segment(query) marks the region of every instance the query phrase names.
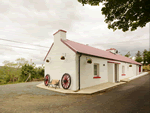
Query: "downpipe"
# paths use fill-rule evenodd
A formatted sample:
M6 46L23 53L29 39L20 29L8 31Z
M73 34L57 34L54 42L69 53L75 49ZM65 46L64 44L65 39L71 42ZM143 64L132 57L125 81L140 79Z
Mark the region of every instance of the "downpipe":
M82 55L81 53L79 57L79 63L78 61L79 65L78 63L79 67L78 69L79 81L78 79L79 83L78 81L79 85L78 83L79 87L78 90L74 91L75 92L79 91L80 89L80 58Z

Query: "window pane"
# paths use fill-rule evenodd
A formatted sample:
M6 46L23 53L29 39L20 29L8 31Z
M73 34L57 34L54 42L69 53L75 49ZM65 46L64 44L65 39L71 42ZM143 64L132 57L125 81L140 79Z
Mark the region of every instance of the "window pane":
M124 75L125 71L125 66L122 66L122 72Z
M97 75L97 65L94 65L94 75Z
M94 71L94 75L97 75L97 71Z
M94 65L94 71L97 71L97 65Z

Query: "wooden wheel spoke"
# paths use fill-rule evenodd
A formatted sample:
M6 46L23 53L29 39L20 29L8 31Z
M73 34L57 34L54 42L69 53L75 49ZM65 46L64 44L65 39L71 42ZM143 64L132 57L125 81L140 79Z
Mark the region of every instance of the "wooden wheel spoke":
M51 75L47 74L44 79L44 83L46 87L47 86L49 82L50 78L50 76Z
M46 86L48 84L48 80L46 80L45 82Z
M68 89L70 87L71 83L71 78L69 74L65 73L62 77L61 82L62 86L64 89Z

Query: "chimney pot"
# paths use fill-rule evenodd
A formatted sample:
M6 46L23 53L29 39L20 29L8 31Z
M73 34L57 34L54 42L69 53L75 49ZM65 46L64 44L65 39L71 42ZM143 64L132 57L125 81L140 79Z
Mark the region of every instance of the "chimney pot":
M53 34L54 35L58 33L60 31L65 32L66 34L67 31L60 29L58 31Z
M52 35L54 35L54 42L55 44L59 42L60 42L61 38L62 40L66 40L66 33L67 31L60 29Z

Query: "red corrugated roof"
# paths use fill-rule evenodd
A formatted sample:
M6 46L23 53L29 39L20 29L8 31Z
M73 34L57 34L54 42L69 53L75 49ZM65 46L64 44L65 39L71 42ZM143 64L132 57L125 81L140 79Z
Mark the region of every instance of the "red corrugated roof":
M68 40L63 40L61 39L62 42L74 51L77 52L90 55L96 56L108 59L120 61L126 62L134 64L142 65L142 64L135 61L127 57L122 56L118 54L114 54L109 52L110 51L106 51L96 48L82 44L72 41L71 41L67 39Z

